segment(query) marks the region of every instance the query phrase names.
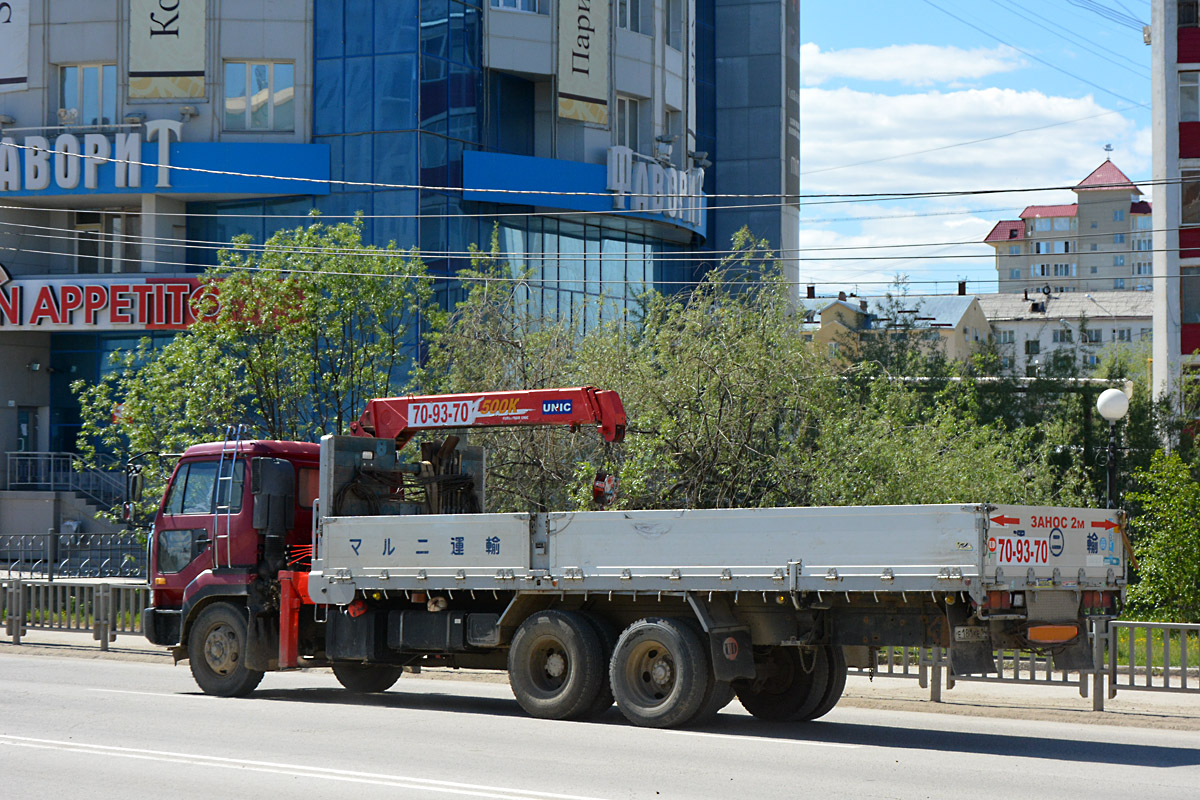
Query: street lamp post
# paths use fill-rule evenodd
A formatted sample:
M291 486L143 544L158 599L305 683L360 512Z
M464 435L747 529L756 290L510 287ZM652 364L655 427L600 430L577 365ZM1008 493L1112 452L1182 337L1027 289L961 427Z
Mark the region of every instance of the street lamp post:
M1100 394L1096 404L1097 410L1109 423L1109 437L1107 453L1107 489L1106 508L1115 508L1116 471L1117 457L1117 444L1116 423L1128 414L1129 400L1125 393L1117 389L1108 389Z

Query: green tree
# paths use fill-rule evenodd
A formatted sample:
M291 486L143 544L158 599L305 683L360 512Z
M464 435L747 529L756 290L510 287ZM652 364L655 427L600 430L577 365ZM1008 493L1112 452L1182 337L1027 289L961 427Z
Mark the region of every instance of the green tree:
M1134 477L1139 488L1128 496L1139 508L1133 519L1134 549L1138 562L1138 580L1129 591L1130 610L1135 614L1175 622L1200 622L1200 526L1200 487L1188 466L1177 453L1168 454L1160 451L1154 455L1148 468L1136 470Z
M421 329L443 324L434 304L431 283L415 254L362 245L362 221L330 225L319 222L275 233L260 247L241 237L219 256L221 264L200 279L205 289L193 307L199 321L157 350L145 339L134 352L118 353L112 370L94 385L78 382L72 386L80 401L83 426L79 444L85 454L103 450L120 454L180 452L192 443L222 439L226 426L245 424L251 437L312 441L324 433L346 432L369 398L394 393L406 384ZM152 469L147 495L157 489L164 472ZM111 424L117 407L121 424Z

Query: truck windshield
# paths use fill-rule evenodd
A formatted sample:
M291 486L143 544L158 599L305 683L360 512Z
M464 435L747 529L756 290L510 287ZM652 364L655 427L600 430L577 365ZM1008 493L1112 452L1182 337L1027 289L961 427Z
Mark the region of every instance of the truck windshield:
M180 466L163 511L167 515L210 514L224 511L228 502L230 514L241 512L244 480L244 462L236 461L236 469L231 462L225 462L222 472L227 477L233 468L233 481L223 480L219 482L219 497L217 497L217 482L218 460L186 463ZM230 499L230 486L232 482L232 499Z

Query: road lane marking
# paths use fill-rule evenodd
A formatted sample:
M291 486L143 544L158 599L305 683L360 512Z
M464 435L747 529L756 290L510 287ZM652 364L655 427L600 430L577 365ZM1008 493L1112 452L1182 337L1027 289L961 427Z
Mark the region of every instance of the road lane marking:
M601 798L571 795L516 788L430 779L407 776L313 767L307 765L237 759L191 754L15 736L0 734L0 745L78 753L108 758L115 757L264 773L408 789L466 796L494 798L501 800L601 800Z
M735 740L744 743L751 742L755 743L766 742L847 749L858 749L862 745L775 737L760 737L752 735L727 734L669 729L665 729L658 732L680 736L706 737L720 739Z

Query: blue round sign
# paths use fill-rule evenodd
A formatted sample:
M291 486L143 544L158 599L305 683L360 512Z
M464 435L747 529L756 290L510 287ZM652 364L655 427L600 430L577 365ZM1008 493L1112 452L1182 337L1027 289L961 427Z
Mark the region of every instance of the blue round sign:
M1060 529L1056 528L1051 531L1049 538L1049 542L1050 552L1052 556L1057 557L1061 556L1064 550L1065 542L1063 534Z

